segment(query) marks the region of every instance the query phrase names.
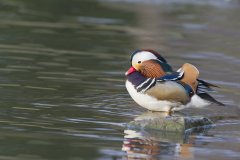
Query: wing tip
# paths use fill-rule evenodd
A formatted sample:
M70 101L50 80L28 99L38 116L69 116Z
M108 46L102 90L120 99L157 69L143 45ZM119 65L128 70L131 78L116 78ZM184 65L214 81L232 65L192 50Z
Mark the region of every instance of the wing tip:
M197 81L208 87L210 87L221 88L219 86L205 81L200 79L197 79Z
M224 103L218 101L207 93L198 93L197 95L203 99L216 104L220 106L225 106L225 104L222 104Z

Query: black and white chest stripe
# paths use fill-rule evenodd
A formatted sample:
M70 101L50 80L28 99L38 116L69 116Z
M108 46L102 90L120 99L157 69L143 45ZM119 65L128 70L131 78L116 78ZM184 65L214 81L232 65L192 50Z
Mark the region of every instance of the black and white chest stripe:
M176 72L169 74L166 75L159 78L147 78L143 76L138 72L137 72L133 74L131 74L128 78L128 79L134 86L137 91L138 92L143 93L145 92L152 87L158 82L173 81L175 81L182 78L184 73L185 72Z
M137 91L138 92L144 93L146 91L152 87L156 84L156 79L155 78L151 79L153 78L149 78L147 79L137 86L135 86L135 88Z

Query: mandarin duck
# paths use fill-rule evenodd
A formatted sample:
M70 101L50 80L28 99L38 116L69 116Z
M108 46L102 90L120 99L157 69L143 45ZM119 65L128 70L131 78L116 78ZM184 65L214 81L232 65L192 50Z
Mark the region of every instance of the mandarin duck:
M127 78L126 83L126 87L128 92L134 101L141 106L149 110L154 111L161 111L170 112L175 110L179 110L184 108L192 106L201 107L209 105L211 103L215 103L219 105L224 105L220 102L219 102L207 93L213 91L212 87L217 87L217 86L207 82L199 79L199 72L197 68L192 64L186 63L177 71L173 71L172 67L168 63L158 52L151 50L138 50L133 52L131 56L131 66L125 74Z

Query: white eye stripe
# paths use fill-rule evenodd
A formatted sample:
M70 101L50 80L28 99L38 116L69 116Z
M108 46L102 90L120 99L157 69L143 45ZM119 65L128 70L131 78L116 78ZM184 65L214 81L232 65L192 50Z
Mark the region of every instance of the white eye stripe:
M146 51L142 51L140 52L139 52L135 55L134 56L132 60L132 64L135 64L139 62L140 60L141 62L153 59L157 59L157 57L153 54L150 52Z
M156 60L160 62L160 63L164 63L164 62L158 59Z

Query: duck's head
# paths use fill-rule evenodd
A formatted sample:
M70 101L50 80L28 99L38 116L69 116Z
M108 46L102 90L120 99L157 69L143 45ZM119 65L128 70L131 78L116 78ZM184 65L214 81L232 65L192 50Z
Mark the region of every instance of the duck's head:
M131 66L127 72L125 74L126 76L129 75L134 72L139 72L146 77L151 78L155 78L160 77L166 74L166 72L171 72L172 70L172 69L167 62L158 52L151 50L138 50L134 52L133 52L131 56Z

